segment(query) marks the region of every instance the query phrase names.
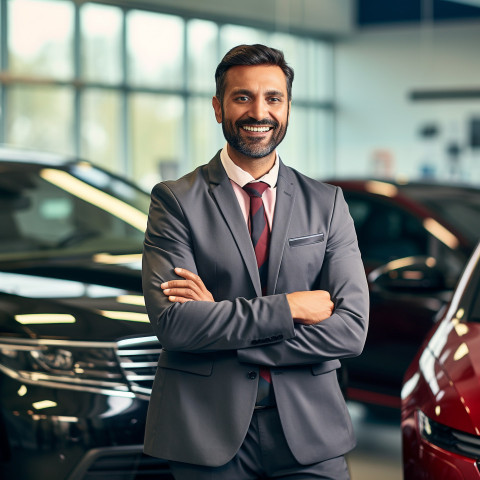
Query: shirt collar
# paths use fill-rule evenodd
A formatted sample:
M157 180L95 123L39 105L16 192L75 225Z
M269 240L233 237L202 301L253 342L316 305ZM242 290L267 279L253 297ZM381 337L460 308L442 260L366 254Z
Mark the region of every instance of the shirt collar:
M269 172L268 172L259 179L255 179L251 174L245 171L235 164L231 158L228 156L227 143L220 153L220 159L229 179L233 181L243 188L247 183L261 181L267 183L271 189L276 186L279 172L279 163L278 154L276 153L275 163Z

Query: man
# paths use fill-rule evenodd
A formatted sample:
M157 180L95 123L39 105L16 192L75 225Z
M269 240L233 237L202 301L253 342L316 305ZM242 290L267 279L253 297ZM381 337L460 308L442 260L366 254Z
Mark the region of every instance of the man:
M342 480L350 478L344 456L355 444L350 418L336 378L339 359L359 355L365 342L368 313L368 290L352 221L340 189L305 177L282 163L275 150L286 134L290 110L293 73L280 51L261 45L241 45L228 52L216 69L216 89L213 106L217 122L221 124L228 144L208 163L177 181L158 184L153 191L144 251L143 288L150 320L162 346L146 424L145 453L170 460L175 479L197 479L316 478Z

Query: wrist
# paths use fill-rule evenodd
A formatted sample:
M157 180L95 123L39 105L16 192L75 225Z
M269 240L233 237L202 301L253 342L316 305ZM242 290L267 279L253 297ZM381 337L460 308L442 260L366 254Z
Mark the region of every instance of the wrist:
M298 314L298 308L296 304L295 298L295 294L293 293L289 293L291 294L286 294L287 303L288 303L290 310L292 318L295 319L297 314Z

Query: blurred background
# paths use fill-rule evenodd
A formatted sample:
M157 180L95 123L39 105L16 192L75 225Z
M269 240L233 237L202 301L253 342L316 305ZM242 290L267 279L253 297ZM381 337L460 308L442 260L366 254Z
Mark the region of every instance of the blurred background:
M296 73L290 132L279 151L289 164L316 178L351 176L400 177L480 182L480 63L478 53L480 41L480 2L473 0L405 0L397 3L378 0L281 0L202 0L85 1L77 0L0 0L0 143L78 155L135 180L148 190L161 178L174 178L209 160L224 141L211 109L215 66L227 50L236 44L261 42L282 49Z
M0 0L0 143L85 158L110 171L134 181L148 192L157 181L176 178L209 160L225 142L211 108L215 67L229 48L241 43L264 43L282 50L295 71L291 120L288 135L278 150L285 162L313 178L342 180L351 177L400 181L417 180L480 186L480 0L404 0L395 3L382 0L188 0L94 1L72 0ZM353 480L402 478L398 401L388 416L379 416L360 403L349 403L360 443L349 456ZM394 194L374 191L389 198ZM471 210L478 216L478 205Z

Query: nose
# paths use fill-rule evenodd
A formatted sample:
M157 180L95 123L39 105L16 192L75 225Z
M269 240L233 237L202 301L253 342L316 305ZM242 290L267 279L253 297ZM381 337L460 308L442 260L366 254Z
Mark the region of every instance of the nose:
M251 103L250 107L250 111L249 113L250 117L260 121L268 117L268 114L267 105L264 99L262 98L257 98Z

